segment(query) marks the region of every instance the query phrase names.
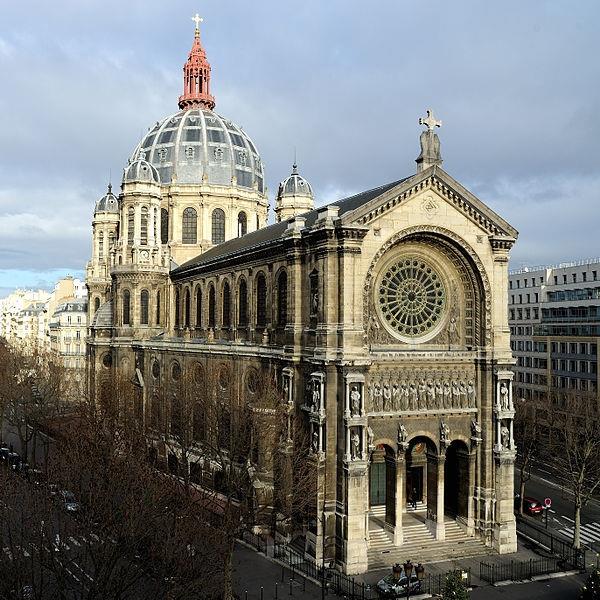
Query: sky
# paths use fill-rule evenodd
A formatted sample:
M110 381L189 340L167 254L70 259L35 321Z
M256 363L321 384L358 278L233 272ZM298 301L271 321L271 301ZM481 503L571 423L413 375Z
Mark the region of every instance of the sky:
M31 0L27 2L0 1L0 298L16 287L49 287L62 274L82 275L91 250L91 223L95 201L104 194L109 177L118 188L124 165L144 132L157 121L175 112L182 85L182 69L193 40L193 14L203 15L202 38L212 69L211 87L218 113L242 126L257 145L265 166L271 204L279 181L289 174L296 148L300 172L313 184L317 206L413 174L419 149L419 119L429 107L443 123L440 134L444 169L519 230L519 239L512 252L511 268L555 263L599 256L598 236L600 189L600 35L600 3L596 0L561 1L401 0L288 0Z

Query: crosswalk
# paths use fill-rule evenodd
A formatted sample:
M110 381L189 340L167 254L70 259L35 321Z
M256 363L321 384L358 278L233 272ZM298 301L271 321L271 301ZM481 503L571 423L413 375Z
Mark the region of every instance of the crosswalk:
M596 522L581 525L580 530L580 537L582 542L586 544L592 544L600 542L600 523ZM570 527L560 530L560 533L572 539L574 534L574 527Z
M102 543L101 538L94 534L89 534L88 537L81 535L76 538L72 536L64 537L56 536L53 541L52 548L56 551L61 551L66 552L84 547ZM2 553L11 561L26 558L31 558L32 554L39 550L39 546L30 543L27 547L15 545L14 547L2 547ZM44 546L43 549L46 552L50 552L49 548Z

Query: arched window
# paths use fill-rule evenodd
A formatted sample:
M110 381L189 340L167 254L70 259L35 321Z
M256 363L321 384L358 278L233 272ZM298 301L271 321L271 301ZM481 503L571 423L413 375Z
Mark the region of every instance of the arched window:
M240 212L238 215L238 237L240 237L246 234L247 232L247 216L245 212Z
M156 244L158 232L158 209L154 207L153 214L153 219L152 238Z
M186 328L190 326L190 316L191 308L190 293L189 289L186 289L185 295L184 314L184 327L187 327Z
M209 328L215 328L215 287L211 284L209 288L208 303L209 301L208 312L208 324Z
M238 315L238 322L239 326L243 327L247 326L248 322L248 316L247 293L247 286L246 281L242 279L239 285Z
M129 290L124 290L122 300L122 321L123 325L130 325L130 294Z
M160 325L160 321L161 301L161 296L160 291L157 291L156 298L156 325Z
M167 244L169 237L169 214L167 209L161 208L161 233L160 238L162 244Z
M98 255L100 259L103 259L104 251L104 234L103 232L99 232L98 241Z
M260 223L259 216L257 213L256 218L256 228L259 229L260 227Z
M196 328L201 328L202 322L202 291L199 285L196 289Z
M143 325L149 325L149 292L146 290L142 290L140 294L140 323Z
M262 327L266 326L266 291L266 279L264 274L260 273L257 277L256 281L257 299L257 315L256 320L257 326Z
M115 239L115 235L114 232L109 232L109 237L108 235L109 241L109 246L108 248L109 250L113 248Z
M148 207L141 207L141 216L140 239L140 245L148 245Z
M212 216L212 244L219 244L225 242L225 214L223 210L218 208L213 211Z
M285 326L287 322L287 305L288 301L287 278L287 274L284 270L278 277L277 292L278 297L277 314L277 322L279 326Z
M128 219L127 224L128 234L127 232L128 238L128 244L133 246L134 240L134 230L135 216L135 212L133 207L129 207L128 212Z
M194 208L188 207L183 211L182 224L182 243L187 244L197 244L197 213Z
M222 326L227 329L231 324L231 300L230 287L228 282L226 281L223 286L222 307Z
M175 293L175 327L177 330L180 326L180 293L178 289L177 289Z
M201 402L195 402L193 410L193 437L195 441L202 441L205 436L205 423L203 406Z
M97 312L100 306L100 298L96 297L94 301L94 314Z

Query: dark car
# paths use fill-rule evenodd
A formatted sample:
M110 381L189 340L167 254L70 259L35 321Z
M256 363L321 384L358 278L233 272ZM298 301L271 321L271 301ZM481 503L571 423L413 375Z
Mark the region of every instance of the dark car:
M524 496L523 499L523 512L532 516L542 514L546 507L538 500L532 497ZM515 494L515 510L520 510L520 498L519 494Z
M391 573L379 581L376 585L376 590L380 598L391 599L406 597L407 593L408 579L404 574L397 578ZM410 595L419 591L421 587L420 581L415 573L412 573L410 579Z
M11 452L9 448L4 444L3 443L0 447L0 462L4 464L8 464L8 456Z

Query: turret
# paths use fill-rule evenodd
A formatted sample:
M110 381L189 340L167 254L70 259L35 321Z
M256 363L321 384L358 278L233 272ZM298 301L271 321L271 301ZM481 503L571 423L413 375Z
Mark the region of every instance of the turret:
M299 175L297 165L294 163L291 175L280 183L275 205L276 221L283 221L314 209L314 198L312 188L306 179Z

